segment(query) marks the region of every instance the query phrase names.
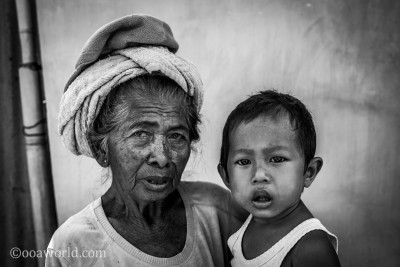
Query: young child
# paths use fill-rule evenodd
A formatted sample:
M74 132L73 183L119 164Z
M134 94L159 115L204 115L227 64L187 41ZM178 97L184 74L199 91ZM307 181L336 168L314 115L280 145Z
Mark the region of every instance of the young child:
M231 266L340 266L337 254L337 238L324 227L311 213L300 199L304 187L309 187L322 167L323 163L322 158L314 157L316 146L316 133L311 115L302 102L292 96L268 90L252 96L237 106L230 114L224 127L220 161L218 168L219 173L227 187L231 189L232 196L237 203L250 213L249 217L238 231L229 238L228 244L233 256Z

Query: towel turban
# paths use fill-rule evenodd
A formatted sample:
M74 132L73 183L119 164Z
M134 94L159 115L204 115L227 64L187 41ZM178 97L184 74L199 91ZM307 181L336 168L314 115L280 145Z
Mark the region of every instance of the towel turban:
M192 97L199 113L202 103L202 83L199 75L194 65L174 54L179 48L170 28L165 22L149 16L141 15L129 15L105 25L95 32L86 43L76 65L75 71L67 83L61 100L58 121L58 130L64 145L76 155L85 155L89 157L93 157L87 137L87 133L97 116L104 101L111 90L120 84L141 75L157 72L162 74L175 81L186 93Z

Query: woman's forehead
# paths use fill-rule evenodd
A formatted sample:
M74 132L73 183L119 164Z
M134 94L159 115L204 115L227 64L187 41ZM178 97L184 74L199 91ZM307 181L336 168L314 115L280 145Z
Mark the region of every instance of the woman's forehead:
M172 99L153 96L154 97L149 97L131 98L129 103L127 113L128 111L128 117L147 116L159 116L163 117L176 116L184 116L184 112L182 102L176 99L175 101Z
M152 127L160 126L169 127L175 127L182 126L187 127L186 118L182 106L178 105L165 104L159 103L153 103L153 105L145 104L131 106L128 112L127 118L124 124L132 126L132 125L136 125Z
M178 92L184 91L180 89L174 89L174 93L167 89L166 90L170 92L163 92L163 89L158 88L158 89L153 88L148 90L144 89L138 90L133 90L126 96L124 100L133 108L159 107L174 108L181 107L185 100L185 94L183 93L178 94Z
M182 107L177 105L172 105L157 103L153 104L155 105L149 105L133 106L132 105L128 111L128 116L130 119L137 118L139 119L144 116L155 117L183 117L184 119Z

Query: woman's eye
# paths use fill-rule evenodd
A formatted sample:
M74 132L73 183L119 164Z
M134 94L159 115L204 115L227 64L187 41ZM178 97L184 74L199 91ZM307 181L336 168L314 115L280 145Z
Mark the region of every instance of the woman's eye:
M144 131L137 131L132 134L133 136L138 138L141 139L147 138L149 136L148 132Z
M168 138L169 139L175 141L184 141L186 139L184 135L177 133L173 133L169 135Z
M280 163L286 161L286 158L277 156L275 156L271 158L270 161L270 162L275 163Z
M235 162L235 163L241 166L249 165L251 162L250 160L246 159L241 159Z

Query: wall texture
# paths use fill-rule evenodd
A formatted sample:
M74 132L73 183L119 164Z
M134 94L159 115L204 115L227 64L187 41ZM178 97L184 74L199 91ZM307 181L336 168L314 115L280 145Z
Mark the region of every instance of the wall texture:
M304 200L314 214L333 232L339 236L339 253L343 266L400 266L400 196L400 181L397 174L400 170L400 122L399 118L400 56L400 2L372 0L335 1L323 0L257 0L131 1L91 0L83 1L37 0L41 48L46 95L55 192L60 223L102 193L105 186L102 182L106 176L92 159L74 156L63 147L57 134L57 111L64 85L87 38L99 27L115 18L132 13L150 14L169 23L181 47L178 53L196 64L203 78L205 89L203 116L202 140L187 169L188 179L201 179L221 184L216 170L223 124L230 110L248 95L266 88L272 88L291 93L303 100L313 113L318 133L318 155L323 157L325 164L313 186L305 191Z

